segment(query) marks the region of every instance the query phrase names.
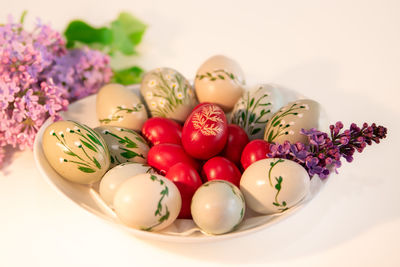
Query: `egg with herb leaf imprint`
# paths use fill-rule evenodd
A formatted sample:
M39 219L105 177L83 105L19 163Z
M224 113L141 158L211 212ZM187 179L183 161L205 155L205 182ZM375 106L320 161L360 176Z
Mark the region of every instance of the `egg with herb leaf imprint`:
M129 163L124 163L116 166L112 168L108 171L106 173L101 180L99 187L99 191L100 195L103 199L109 206L113 206L113 200L116 192L120 185L125 181L136 175L144 173L156 173L156 171L151 167L145 164L139 163L135 163L127 162Z
M138 131L140 131L144 123L148 118L146 109L144 105L136 94L122 85L118 84L109 84L102 87L99 91L96 98L96 111L98 119L101 125L114 126L122 127Z
M171 68L157 68L146 73L142 79L141 88L141 93L144 98L152 116L153 117L163 117L175 120L179 122L184 122L198 102L196 98L195 93L191 85L183 75L177 71Z
M89 184L99 181L104 174L110 167L110 157L106 143L98 133L86 125L71 121L57 121L48 126L43 134L42 143L43 151L49 163L58 174L64 178L70 181L82 184Z
M319 124L320 106L318 102L308 99L302 99L290 103L283 107L271 117L265 128L264 140L270 143L278 143L282 144L286 140L292 143L300 142L306 144L308 143L308 139L306 135L301 134L301 129L305 129L308 130L312 128L318 128Z
M285 211L297 204L309 193L310 187L310 178L306 170L299 164L291 160L275 158L267 158L255 162L248 167L243 174L240 183L240 188L244 196L247 206L251 209L262 214L271 214Z
M147 143L143 137L135 131L128 129L119 127L111 126L101 126L94 129L103 137L109 150L111 165L115 166L119 164L127 162L131 162L146 163L149 147Z
M208 102L217 104L226 112L230 112L238 100L242 95L244 91L244 75L242 69L236 61L222 55L216 55L206 60L200 67L197 72L195 79L195 86L196 94L200 102Z
M179 214L181 207L181 196L178 189L173 182L160 175L144 173L134 176L121 184L115 194L113 204L114 208L119 219L127 226L146 231L155 231L163 229L173 223Z
M190 115L183 126L182 133L182 144L186 152L191 156L197 159L207 160L221 152L225 146L228 136L228 128L225 114L219 106L214 104L206 104L198 106Z
M250 140L263 138L264 130L267 123L272 116L278 109L284 105L283 97L278 88L268 84L260 84L246 92L244 94L236 103L230 116L230 122L239 126L245 130Z

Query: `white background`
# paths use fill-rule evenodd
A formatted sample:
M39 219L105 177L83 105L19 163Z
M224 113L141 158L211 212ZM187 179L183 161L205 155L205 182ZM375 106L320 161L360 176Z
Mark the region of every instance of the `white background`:
M150 26L139 49L140 55L131 60L146 69L165 66L177 69L190 79L194 77L197 68L209 56L220 53L236 59L245 71L248 84L259 82L272 82L298 91L320 102L325 108L332 122L340 120L346 123L374 122L388 127L388 138L378 145L367 147L363 154L356 155L353 164L343 164L339 175L333 175L324 190L306 207L286 220L265 230L243 237L207 244L192 244L166 243L142 240L115 229L61 196L48 185L36 169L31 151L14 154L10 164L0 171L0 266L118 266L171 265L194 266L215 265L314 266L400 266L399 242L400 238L400 224L399 125L400 109L398 105L400 83L400 1L369 0L351 1L268 1L180 1L176 0L160 1L11 1L1 0L0 21L5 22L8 13L18 17L24 9L30 11L26 21L30 25L36 16L61 31L72 18L82 18L98 26L115 18L119 11L130 11Z

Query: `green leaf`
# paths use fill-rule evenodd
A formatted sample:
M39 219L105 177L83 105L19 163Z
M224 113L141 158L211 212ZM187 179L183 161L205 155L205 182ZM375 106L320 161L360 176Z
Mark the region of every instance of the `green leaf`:
M135 53L134 48L137 44L139 44L146 29L146 25L136 18L131 15L127 13L121 13L117 19L111 23L111 29L113 36L113 42L112 46L111 51L117 50L126 55L131 55Z
M77 155L73 152L68 150L64 150L64 153L71 156L75 156Z
M255 113L251 113L251 115L249 117L249 123L250 125L253 121L254 122L256 115Z
M282 203L283 206L286 206L287 204L284 200Z
M273 130L271 130L270 135L269 133L267 140L268 138L268 142L272 142L273 140Z
M79 140L81 141L83 145L95 152L97 152L97 149L93 146L85 141L81 139Z
M93 157L93 161L98 169L101 169L101 165L100 164L95 157Z
M251 135L254 135L261 131L261 128L256 128L252 130Z
M138 147L136 143L131 140L127 137L126 136L121 140L120 139L119 143L125 144L125 147L130 148L136 148Z
M83 172L88 173L92 173L96 171L91 168L89 168L80 166L77 168Z
M268 106L272 104L269 102L268 103L264 103L258 105L260 106Z
M119 16L117 20L118 20L126 33L129 37L130 41L135 45L139 44L141 42L142 38L143 35L147 27L144 23L130 14L125 12L121 12Z
M272 204L275 206L280 206L279 203L273 202Z
M252 107L254 103L255 99L253 97L250 102L250 107Z
M278 120L271 126L275 127L279 125L281 121L279 120Z
M118 70L114 70L113 73L114 73L113 78L113 82L125 85L136 84L141 82L143 72L145 72L141 68L137 66L134 66L129 68Z
M67 48L73 48L76 41L86 44L92 44L96 43L100 44L104 46L111 44L113 38L111 30L105 27L97 28L91 26L85 22L80 20L75 20L70 22L65 31L64 34L67 40Z
M120 51L122 53L126 55L133 55L134 53L134 45L124 31L123 27L119 21L113 21L111 25L111 29L113 37L113 41L110 52L111 54L116 51Z
M281 189L281 185L279 183L275 185L275 189L279 191Z
M21 26L24 22L25 18L27 14L27 10L24 10L22 14L21 13L20 22Z
M100 140L95 137L91 134L87 134L88 138L90 139L95 143L103 147L103 145L100 141Z
M129 150L124 150L126 151L120 154L120 155L127 159L133 158L138 156L138 154L134 152Z
M219 74L218 77L223 80L225 80L225 77L224 76Z
M167 186L164 188L165 189L160 192L161 195L165 195L168 196L168 193L169 191ZM161 179L160 181L162 181Z
M168 206L164 206L166 207L166 212L159 220L160 223L168 219L170 215L170 213L168 209Z
M243 111L241 114L242 121L245 122L245 114Z

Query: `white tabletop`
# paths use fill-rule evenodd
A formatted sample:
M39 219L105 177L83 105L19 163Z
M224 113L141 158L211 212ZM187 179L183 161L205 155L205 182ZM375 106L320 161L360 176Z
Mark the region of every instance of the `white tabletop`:
M36 168L31 151L20 152L13 155L11 162L0 171L0 266L109 266L180 265L184 266L261 264L267 266L400 266L399 242L400 238L400 210L399 139L400 133L398 100L400 96L400 2L395 0L319 1L213 1L209 0L193 1L89 1L2 1L0 12L1 22L10 13L17 17L24 10L29 10L28 23L38 16L61 31L71 18L82 18L94 24L100 25L116 17L119 11L128 10L146 22L149 28L139 49L140 55L131 60L147 69L165 66L176 68L188 78L193 78L198 67L209 56L220 53L236 59L245 71L248 83L271 82L296 90L320 102L325 108L332 122L341 120L347 125L351 122L374 122L388 127L388 137L380 144L369 147L361 154L356 155L353 164L345 164L339 169L340 173L332 176L323 191L303 209L287 219L269 228L246 236L213 243L191 244L167 243L142 240L112 227L54 191L41 176Z

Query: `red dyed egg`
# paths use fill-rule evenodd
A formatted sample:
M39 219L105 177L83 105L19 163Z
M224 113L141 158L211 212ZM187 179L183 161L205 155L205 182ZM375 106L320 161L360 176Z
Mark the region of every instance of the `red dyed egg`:
M181 210L177 218L181 218L190 219L191 215L190 207L192 198L195 192L202 184L201 178L195 169L189 165L181 162L176 164L169 169L166 175L168 179L174 182L178 189L181 195L182 201L182 205Z
M218 106L214 104L204 104L193 110L187 119L183 127L182 134L182 143L185 150L188 154L195 158L204 160L209 159L221 152L225 145L227 140L228 134L226 117L222 109Z
M202 169L202 174L206 176L207 181L216 180L223 180L228 181L239 187L241 177L241 173L233 162L223 157L218 156L213 158L212 158L205 163Z
M259 139L255 139L247 144L243 150L241 157L241 164L244 170L253 163L259 160L267 158L267 155L270 151L269 146L270 148L270 143L269 143L264 140Z
M200 166L198 162L194 159L189 156L184 150L181 145L173 144L159 144L152 147L149 151L147 157L147 164L156 169L163 175L164 175L168 172L169 168L180 162L186 163L195 169L198 170Z
M222 152L221 151L221 156L225 157L233 162L239 166L240 164L241 155L244 148L247 144L249 141L247 134L242 128L237 125L233 124L229 124L228 127L228 137L227 142Z
M142 134L152 145L163 144L161 143L181 144L182 126L176 122L170 119L159 117L154 117L147 120L144 124L142 128Z

